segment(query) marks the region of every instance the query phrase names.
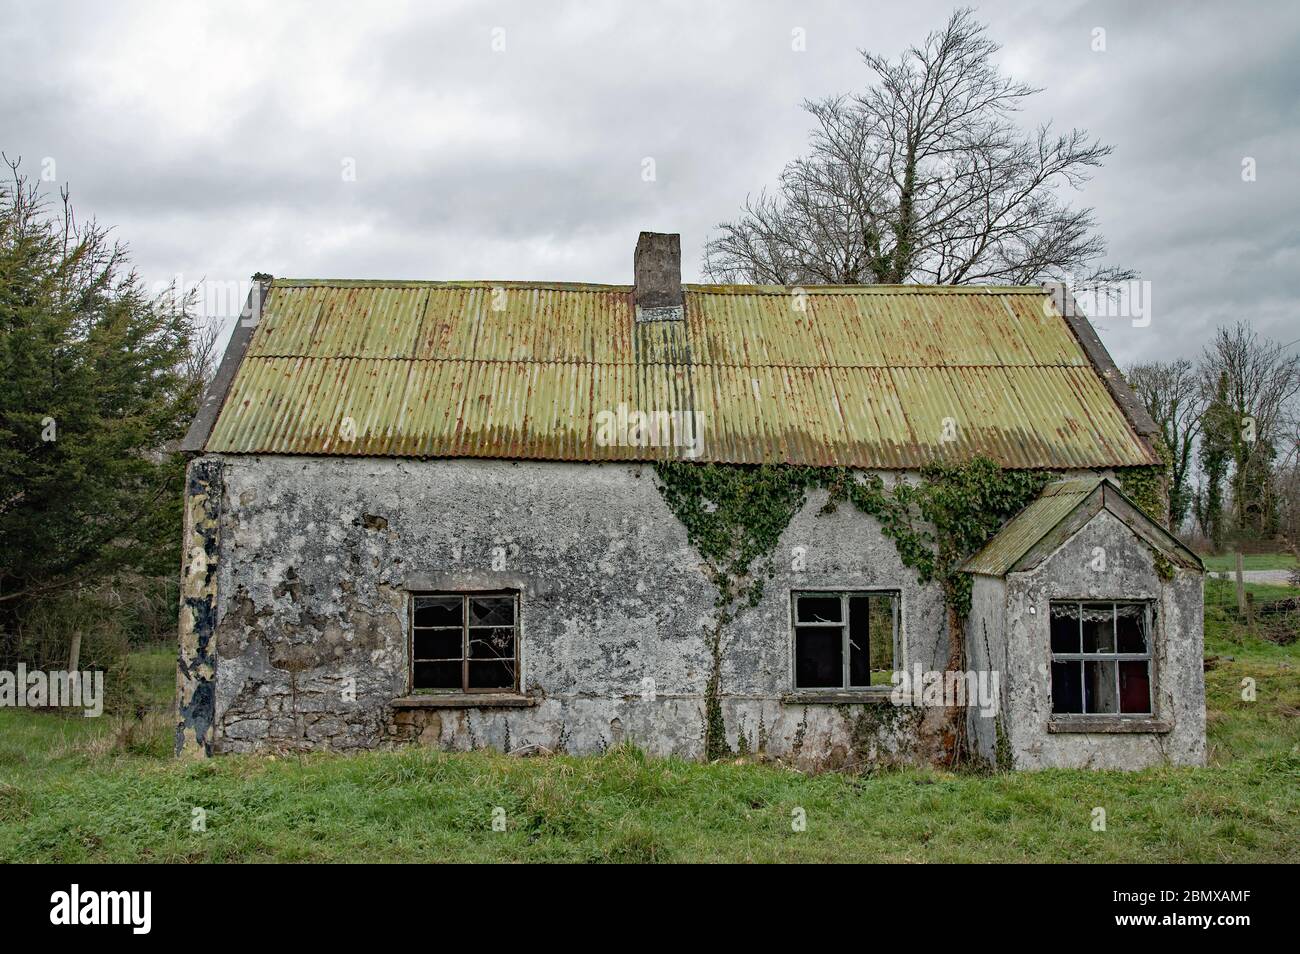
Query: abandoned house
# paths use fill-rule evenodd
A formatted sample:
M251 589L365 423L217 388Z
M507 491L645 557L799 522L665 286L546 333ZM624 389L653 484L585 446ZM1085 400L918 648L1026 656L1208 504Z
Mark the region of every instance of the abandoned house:
M707 732L723 733L727 748L810 766L935 759L932 737L952 700L898 699L896 674L949 671L955 632L964 665L993 695L967 699L961 717L969 751L992 763L1019 768L1203 763L1202 564L1124 491L1126 473L1157 464L1156 433L1088 323L1062 290L1022 287L682 285L678 236L642 233L631 286L542 283L288 280L260 276L189 435L178 691L177 750L203 753L370 748L411 742L444 748L593 753L628 740L651 753L704 758ZM1044 489L960 568L971 579L969 612L950 620L943 588L906 565L878 519L852 506L827 507L828 491L813 486L783 531L758 601L715 631L717 587L664 492L657 463L832 466L893 482L917 480L925 464L989 457L1006 471L1048 471Z

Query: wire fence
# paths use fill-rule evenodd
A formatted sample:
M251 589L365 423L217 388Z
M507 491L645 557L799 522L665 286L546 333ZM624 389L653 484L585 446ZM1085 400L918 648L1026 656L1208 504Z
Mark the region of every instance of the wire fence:
M1247 627L1256 634L1275 642L1286 643L1295 641L1300 632L1300 589L1295 586L1289 571L1277 571L1266 574L1246 572L1239 595L1235 571L1210 571L1205 576L1205 605L1207 615L1215 615Z

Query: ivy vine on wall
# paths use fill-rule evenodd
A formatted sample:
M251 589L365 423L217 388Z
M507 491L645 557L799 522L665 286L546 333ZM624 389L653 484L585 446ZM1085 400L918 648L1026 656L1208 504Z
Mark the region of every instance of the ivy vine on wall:
M717 593L714 625L707 636L712 665L706 689L705 749L710 760L728 753L720 701L720 679L723 631L747 607L760 602L764 580L774 575L774 555L781 536L805 502L809 489L821 487L829 492L827 511L847 502L878 520L902 559L922 584L941 583L953 628L970 612L971 578L957 570L961 562L985 544L1005 522L1038 495L1049 476L1041 471L1006 471L984 457L959 465L934 465L921 471L916 481L898 477L888 487L882 477L845 468L676 462L657 463L660 492L700 555Z
M889 489L877 473L863 476L841 468L827 485L832 505L846 499L881 522L883 533L892 541L904 564L915 571L920 584L941 583L949 609L963 619L970 611L971 581L969 575L958 571L961 562L984 546L1010 518L1020 511L1038 495L1050 477L1043 471L1005 470L987 458L980 457L959 465L936 464L923 469L915 483L898 476Z
M663 462L657 465L660 493L687 531L688 539L700 555L716 591L714 624L706 636L710 658L710 673L706 688L705 747L708 760L728 755L720 698L720 686L723 631L746 605L755 606L761 598L763 580L774 573L773 555L782 533L805 502L807 489L813 478L813 469L780 465L741 466L709 463Z
M1168 525L1168 502L1166 484L1166 470L1164 466L1156 465L1120 468L1116 473L1124 493L1145 512L1163 526Z

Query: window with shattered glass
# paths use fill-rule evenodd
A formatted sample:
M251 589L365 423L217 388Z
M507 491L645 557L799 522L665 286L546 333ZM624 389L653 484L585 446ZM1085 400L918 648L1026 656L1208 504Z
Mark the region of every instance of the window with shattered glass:
M411 599L411 689L482 692L518 689L518 594L513 592L445 593L414 594Z

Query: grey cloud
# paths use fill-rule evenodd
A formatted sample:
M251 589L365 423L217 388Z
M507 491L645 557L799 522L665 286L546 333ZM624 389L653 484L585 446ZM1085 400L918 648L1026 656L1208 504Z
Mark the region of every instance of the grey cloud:
M689 3L449 4L364 8L351 4L240 6L17 4L0 20L0 147L33 163L52 155L81 212L115 225L147 280L243 279L257 269L298 276L558 279L627 282L636 233L643 228L682 231L687 278L695 278L708 231L774 178L805 143L808 126L800 101L859 88L866 78L858 49L894 54L943 22L952 4L920 0L907 4ZM1300 142L1300 13L1290 3L1168 4L1004 2L980 8L1015 75L1046 89L1023 120L1087 127L1117 151L1074 201L1094 208L1114 262L1135 268L1153 284L1156 313L1150 328L1101 321L1102 335L1119 362L1197 353L1217 322L1246 318L1279 341L1295 338L1293 277L1300 254L1300 187L1292 175ZM1242 183L1239 162L1247 154L1258 159L1258 182ZM1091 30L1107 29L1107 52L1092 52ZM656 181L641 181L641 163L648 156L656 163ZM807 52L791 50L791 30L805 30ZM505 28L506 52L490 49L495 27ZM356 182L343 181L341 162L356 160Z

